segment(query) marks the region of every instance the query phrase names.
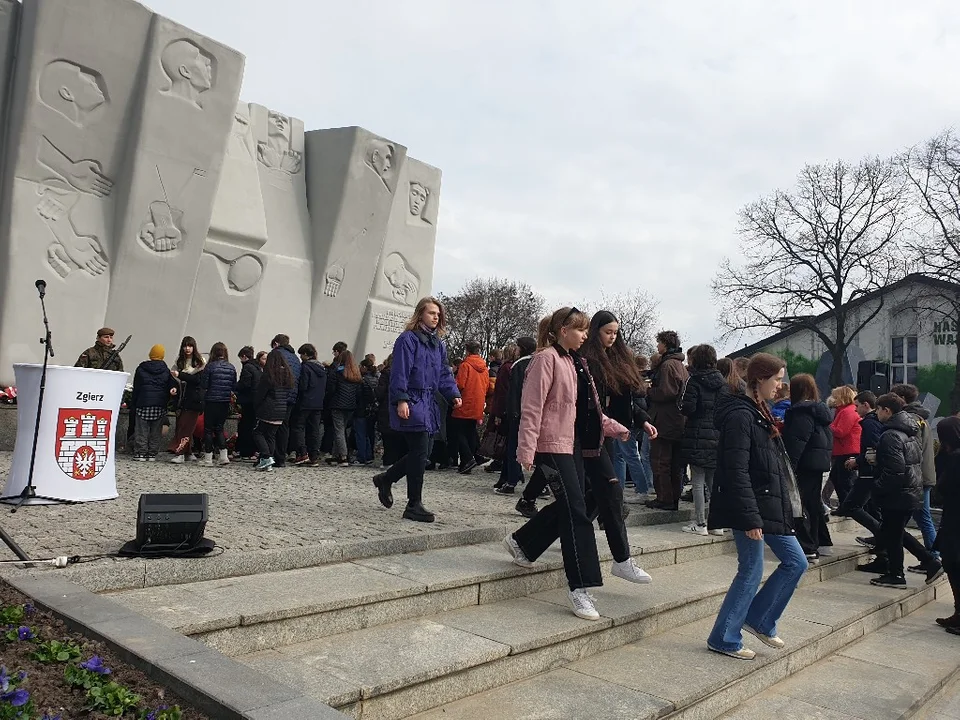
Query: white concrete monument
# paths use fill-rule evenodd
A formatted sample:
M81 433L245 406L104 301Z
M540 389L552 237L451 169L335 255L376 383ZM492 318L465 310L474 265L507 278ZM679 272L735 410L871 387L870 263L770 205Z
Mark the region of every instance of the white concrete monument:
M272 108L238 102L244 63L243 55L158 15L129 0L0 0L0 114L3 136L0 148L0 383L13 383L13 363L41 361L34 281L48 282L47 306L58 352L72 357L92 342L96 329L105 325L135 337L123 354L131 368L158 342L175 349L184 333L197 337L203 352L217 341L225 341L233 355L244 343L265 349L274 333L287 333L295 344L311 341L324 353L335 341L344 340L358 353L382 351L418 298L430 292L440 184L440 171L408 158L404 146L357 127L305 132L303 122Z

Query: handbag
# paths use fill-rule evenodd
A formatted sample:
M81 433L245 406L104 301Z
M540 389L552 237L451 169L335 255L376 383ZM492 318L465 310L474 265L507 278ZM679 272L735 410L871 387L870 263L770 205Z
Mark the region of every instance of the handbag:
M478 454L495 460L502 461L504 457L505 451L506 437L498 432L497 428L493 422L493 418L488 418L485 424L478 450Z

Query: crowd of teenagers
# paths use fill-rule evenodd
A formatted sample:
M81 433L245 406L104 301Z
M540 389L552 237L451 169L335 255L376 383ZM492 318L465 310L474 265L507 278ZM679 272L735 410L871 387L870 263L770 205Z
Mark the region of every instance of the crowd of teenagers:
M166 367L163 346L155 346L135 374L136 458L150 460L158 455L161 422L171 397L179 406L170 451L178 463L190 454L198 422L203 424L202 464L230 463L223 427L234 396L242 409L235 454L264 471L291 464L339 464L372 464L378 436L383 448L383 470L372 477L378 500L388 509L394 505L393 486L405 478L407 500L401 517L425 523L436 519L423 503L424 472L449 468L466 475L482 464L498 475L493 492L511 496L524 486L515 508L528 522L503 540L515 564L528 568L559 538L573 613L591 621L601 617L589 589L603 584L593 523L598 520L614 557L611 575L642 585L653 580L632 558L624 521L632 503L674 511L684 499L693 502L693 521L681 530L698 535L733 533L739 566L706 644L712 651L749 661L756 653L743 645L743 630L771 648L784 648L777 624L809 564L833 553L828 515L850 517L870 532L856 540L873 551L873 559L857 569L875 574L874 586L905 587L904 548L918 560L905 570L921 574L929 585L946 572L958 605L953 616L936 620L950 632L960 635L960 417L941 418L934 433L915 386L900 384L879 397L841 385L822 403L814 377L803 373L788 378L783 359L761 352L749 358L720 358L709 344L682 350L677 332L661 331L651 358L637 356L624 342L616 316L604 310L590 316L574 307L563 307L540 321L537 338L525 337L483 360L479 344L467 341L464 359L447 357L445 307L434 297L421 298L390 356L379 367L371 355L358 364L344 342L334 346L332 362L320 363L315 346L304 343L295 353L286 334L274 337L270 353L241 349L239 375L222 343L215 343L204 361L193 338L184 338L175 364ZM780 563L762 587L764 546L769 547ZM932 497L943 507L939 531L931 518ZM912 518L922 533L922 542L906 529Z

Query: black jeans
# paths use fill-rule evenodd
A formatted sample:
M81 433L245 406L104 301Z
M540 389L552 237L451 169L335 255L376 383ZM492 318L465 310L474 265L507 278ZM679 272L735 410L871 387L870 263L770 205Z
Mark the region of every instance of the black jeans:
M821 499L823 473L818 471L798 470L797 475L797 481L799 494L805 517L804 522L799 524L796 530L796 536L805 553L812 553L822 546L832 546L832 542L823 510Z
M254 434L254 443L261 460L274 456L276 445L276 439L277 433L281 425L258 421Z
M305 447L305 429L306 417L300 405L298 403L293 406L289 416L289 434L287 452L295 452L298 456L302 454L301 449Z
M584 459L584 468L587 481L586 505L588 516L592 518L598 515L602 522L607 541L615 561L622 562L628 559L631 555L623 513L623 492L606 449L602 449L600 456Z
M294 405L287 405L285 418L276 433L275 447L273 455L276 466L281 467L285 466L287 453L289 452L290 428L290 421Z
M498 484L514 487L523 480L523 471L516 457L518 445L519 422L512 419L503 420L507 425L503 429L505 433L505 440L504 455Z
M382 462L384 467L389 467L398 461L406 453L406 444L402 433L389 429L381 432L383 444L383 451Z
M204 408L204 451L208 453L225 448L224 427L229 412L230 402L206 402Z
M321 452L331 453L333 448L334 432L332 410L326 409L322 413L324 431L322 436L320 448Z
M565 571L570 589L594 587L603 585L593 525L587 511L585 497L585 479L583 462L575 455L536 453L535 463L542 467L549 480L555 499L512 535L528 559L535 562L559 535Z
M241 417L238 423L236 450L241 457L251 457L255 451L254 436L254 430L257 423L255 405L253 402L241 404Z
M904 564L903 541L906 526L908 521L912 516L912 511L885 508L883 521L880 527L880 534L876 537L880 540L878 547L882 547L886 551L887 557L887 572L892 575L899 576L904 575Z
M456 450L459 455L459 464L461 468L468 463L475 456L479 442L477 431L478 424L476 420L459 418L451 418L448 424L448 428L451 424L455 427L456 445Z
M829 480L833 483L838 499L840 506L844 503L848 494L852 491L856 477L855 471L847 470L844 466L845 462L851 457L855 456L844 455L833 457Z
M405 440L407 447L406 454L389 467L383 474L394 484L405 476L407 480L407 489L408 505L422 501L422 493L424 473L431 448L431 438L425 430L421 432L407 432L399 433Z
M314 462L319 459L321 438L322 410L310 410L299 408L296 411L296 420L291 431L295 439L290 442L296 442L298 456L307 456Z

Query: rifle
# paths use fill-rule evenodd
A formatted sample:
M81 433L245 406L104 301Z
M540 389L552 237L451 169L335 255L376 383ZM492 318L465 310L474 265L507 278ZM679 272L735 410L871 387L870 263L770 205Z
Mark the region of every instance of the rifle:
M119 346L114 349L104 362L100 369L105 370L109 370L110 366L115 360L127 345L133 336L129 335Z

